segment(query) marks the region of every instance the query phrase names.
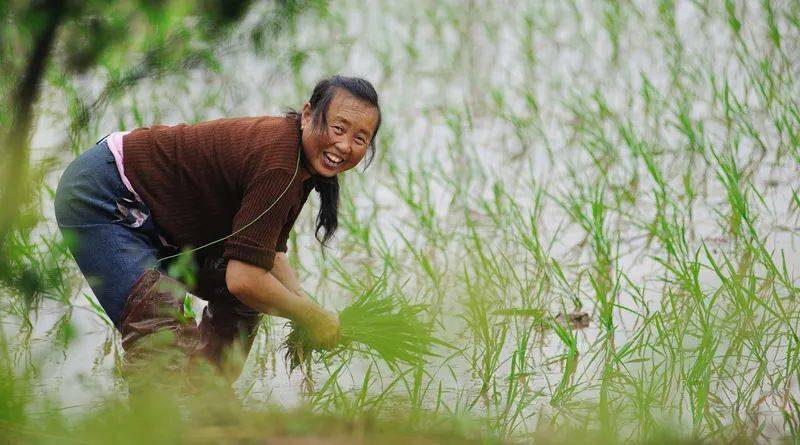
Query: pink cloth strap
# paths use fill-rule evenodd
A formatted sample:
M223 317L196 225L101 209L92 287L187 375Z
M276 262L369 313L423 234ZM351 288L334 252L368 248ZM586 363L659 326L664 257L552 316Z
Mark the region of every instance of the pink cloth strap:
M142 202L142 200L133 188L129 180L126 176L124 171L123 156L123 137L131 131L118 131L110 134L107 138L107 144L114 157L116 166L122 181L125 186L133 195L137 201Z

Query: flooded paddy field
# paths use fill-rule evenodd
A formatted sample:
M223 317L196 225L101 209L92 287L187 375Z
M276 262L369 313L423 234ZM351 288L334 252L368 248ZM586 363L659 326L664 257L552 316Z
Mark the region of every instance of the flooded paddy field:
M359 353L339 355L312 369L313 389L286 369L280 345L288 330L281 319L266 319L235 388L238 399L251 409L301 410L348 419L402 417L411 431L427 431L444 422L471 441L527 441L541 434L566 440L597 432L604 441L648 441L668 430L673 437L718 442L740 439L767 443L800 434L800 303L798 292L800 260L800 3L793 1L589 1L497 2L460 0L443 2L336 1L299 12L295 25L275 33L262 47L251 38L265 7L256 4L232 39L219 49L218 69L141 83L116 99L81 131L67 132L68 98L64 86L48 85L33 143L36 156L53 164L42 183L42 222L31 239L30 261L55 261L64 278L25 321L17 294L2 291L3 331L16 370L34 367L32 394L50 396L70 417L103 410L104 399L127 390L116 370L122 357L118 335L94 307L91 292L59 240L46 187L53 187L67 162L107 132L159 123L194 122L221 117L281 113L287 106L300 107L316 81L333 73L360 75L374 82L385 117L372 164L343 174L339 232L328 248L321 248L313 236L318 201L313 193L291 236L288 252L306 291L330 309L340 309L376 284L385 296L427 306L423 314L445 346L425 366L394 369ZM74 96L96 97L106 73L98 70L68 87Z

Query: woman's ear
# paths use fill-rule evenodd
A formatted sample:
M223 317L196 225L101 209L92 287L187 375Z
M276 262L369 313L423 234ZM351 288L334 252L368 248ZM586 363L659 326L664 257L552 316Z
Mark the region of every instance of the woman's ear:
M311 128L312 116L312 110L310 104L310 102L306 102L302 109L300 122L301 124L301 129Z

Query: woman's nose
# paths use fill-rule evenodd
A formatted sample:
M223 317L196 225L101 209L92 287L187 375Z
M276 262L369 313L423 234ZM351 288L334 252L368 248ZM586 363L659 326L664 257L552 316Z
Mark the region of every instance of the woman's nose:
M350 140L345 138L340 140L336 143L336 148L342 152L344 154L350 154L351 150L351 146L349 141Z

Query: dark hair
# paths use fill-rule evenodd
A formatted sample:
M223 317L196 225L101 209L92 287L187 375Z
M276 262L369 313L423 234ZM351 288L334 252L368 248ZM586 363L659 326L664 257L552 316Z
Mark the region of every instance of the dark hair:
M336 75L318 82L314 88L309 102L312 113L312 121L313 131L323 131L327 126L327 114L331 101L339 89L346 91L361 100L376 108L378 112L378 118L376 127L368 146L369 154L365 167L369 166L374 157L375 147L375 139L381 124L381 112L378 100L378 94L370 82L361 78ZM338 226L339 186L338 178L334 176L330 178L321 178L316 181L314 188L319 194L321 203L316 222L315 236L319 242L324 245L333 235ZM300 122L300 113L294 110L289 110L285 115L296 119ZM320 237L320 229L324 229L324 235Z

